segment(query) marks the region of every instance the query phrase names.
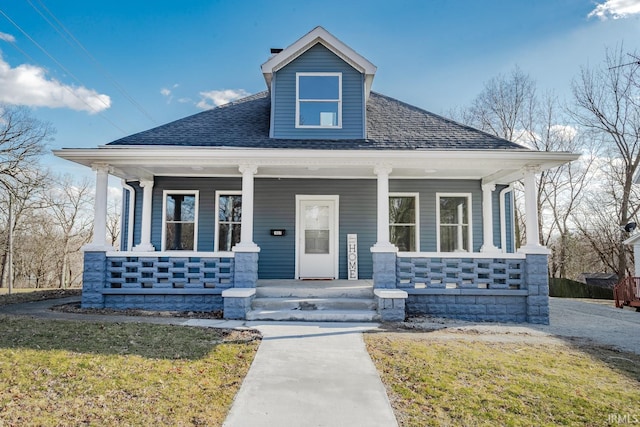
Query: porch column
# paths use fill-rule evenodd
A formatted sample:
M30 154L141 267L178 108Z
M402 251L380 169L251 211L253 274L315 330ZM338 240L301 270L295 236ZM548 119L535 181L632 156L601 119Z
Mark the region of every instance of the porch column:
M397 252L397 248L390 243L389 224L389 175L393 169L388 166L376 166L373 171L377 176L377 241L373 247L376 251L385 252Z
M526 222L526 245L520 248L520 252L530 253L549 254L548 249L540 244L539 239L538 218L535 174L538 168L532 167L525 168L524 179L525 212Z
M379 165L374 168L374 172L377 176L377 241L371 248L373 264L373 276L374 288L379 289L384 289L395 288L397 284L396 277L396 261L398 248L390 242L389 223L389 174L393 171L391 167L384 165Z
M239 166L239 170L242 174L242 207L240 243L235 246L233 250L239 250L244 252L251 251L255 251L259 250L258 246L253 242L254 199L254 176L257 172L257 166L248 164Z
M135 251L155 251L154 247L151 243L151 228L153 188L154 184L154 180L141 180L140 185L143 189L142 217L141 232L141 242L132 249Z
M84 251L110 251L114 248L107 245L106 238L106 228L107 206L109 165L100 163L92 164L92 168L96 173L96 181L94 222L93 231L93 239L92 243L83 247Z
M499 252L498 248L493 245L493 221L492 198L492 193L495 189L495 183L487 183L482 185L483 198L482 202L483 214L483 245L480 252Z

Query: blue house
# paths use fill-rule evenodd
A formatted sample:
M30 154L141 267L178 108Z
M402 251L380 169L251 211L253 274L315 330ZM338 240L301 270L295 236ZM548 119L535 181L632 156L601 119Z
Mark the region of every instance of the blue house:
M376 66L319 26L285 49L274 49L262 68L267 88L264 92L90 149L56 149L56 155L96 170L96 206L93 243L86 246L82 306L174 310L224 310L225 318L350 320L399 320L409 312L482 321L548 322L547 249L538 242L535 173L576 159L572 153L534 151L372 91ZM105 244L107 179L109 174L123 179L122 244L117 250ZM526 212L526 245L515 247L513 181L523 180Z

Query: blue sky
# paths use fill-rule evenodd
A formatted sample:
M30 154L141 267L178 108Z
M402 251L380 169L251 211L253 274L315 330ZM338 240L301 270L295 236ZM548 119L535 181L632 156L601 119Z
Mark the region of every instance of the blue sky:
M640 0L509 0L493 1L467 0L321 1L175 1L95 0L89 1L13 0L0 5L0 102L33 106L35 117L50 122L58 130L50 147L93 147L197 112L238 95L259 92L266 88L259 66L269 58L269 47L286 47L319 24L379 67L372 89L442 115L453 108L466 106L480 91L485 81L518 65L536 80L540 90L553 90L562 97L569 97L571 81L583 66L601 63L606 48L624 44L624 51L640 51ZM46 163L59 170L91 175L89 171L49 156Z

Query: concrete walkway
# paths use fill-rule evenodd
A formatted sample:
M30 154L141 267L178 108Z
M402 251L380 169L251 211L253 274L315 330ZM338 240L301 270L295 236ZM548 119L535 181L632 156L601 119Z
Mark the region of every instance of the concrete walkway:
M263 335L263 339L249 372L242 385L224 425L228 427L292 426L397 426L385 389L365 347L361 332L379 326L375 324L346 323L247 322L246 326L258 329Z

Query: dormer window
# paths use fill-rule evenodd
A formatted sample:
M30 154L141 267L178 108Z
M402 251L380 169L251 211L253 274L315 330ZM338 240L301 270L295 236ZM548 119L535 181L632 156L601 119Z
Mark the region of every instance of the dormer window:
M302 73L296 73L296 128L342 128L342 73Z

